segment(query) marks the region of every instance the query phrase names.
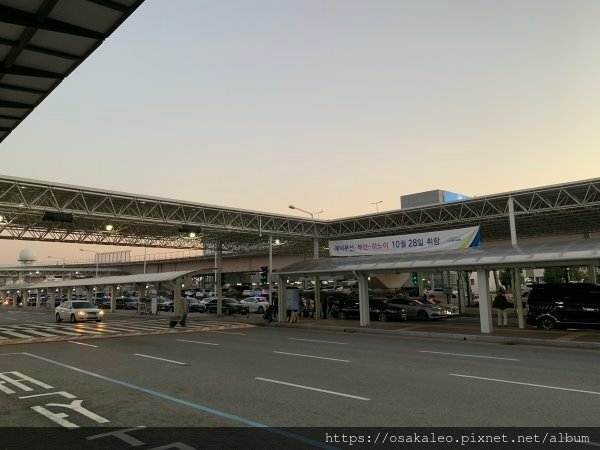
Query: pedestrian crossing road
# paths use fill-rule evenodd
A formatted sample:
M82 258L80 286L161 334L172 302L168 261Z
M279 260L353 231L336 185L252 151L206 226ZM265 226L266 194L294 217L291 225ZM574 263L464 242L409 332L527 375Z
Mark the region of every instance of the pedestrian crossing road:
M63 324L35 322L16 324L0 325L0 345L48 342L59 341L107 338L130 336L183 333L237 329L254 327L249 324L220 321L200 320L188 321L185 328L178 326L174 328L169 328L167 318L158 319L138 320L134 321L128 320L120 320L98 323L67 323Z

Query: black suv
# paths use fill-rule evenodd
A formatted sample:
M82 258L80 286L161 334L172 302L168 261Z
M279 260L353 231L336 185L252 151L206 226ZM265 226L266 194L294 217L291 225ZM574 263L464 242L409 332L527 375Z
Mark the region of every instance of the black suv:
M535 325L539 328L547 330L562 326L579 327L593 325L600 325L600 285L588 283L550 283L548 284L534 284L528 298L529 309L526 320L528 325Z

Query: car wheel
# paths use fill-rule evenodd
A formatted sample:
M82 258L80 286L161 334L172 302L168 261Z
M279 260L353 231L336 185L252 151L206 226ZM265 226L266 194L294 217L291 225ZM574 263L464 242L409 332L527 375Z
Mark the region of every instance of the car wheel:
M233 314L232 313L232 310L230 308L226 308L223 310L224 314L229 315Z
M70 322L72 323L76 323L76 318L74 314L71 314L70 318Z
M98 320L95 321L97 322L102 322L102 319L98 319Z
M62 321L62 320L59 313L56 313L56 322L58 323Z
M340 313L339 311L337 318L340 320L345 320L347 319L346 314L345 312L341 311Z
M556 321L550 317L544 317L538 320L538 327L539 329L550 330L555 328L556 326Z
M378 321L383 322L387 321L388 319L386 314L384 313L379 313L378 316Z
M259 314L263 314L264 312L264 308L261 306L259 306L257 312Z
M423 321L424 321L428 320L428 316L426 311L425 311L422 310L417 313L417 319Z

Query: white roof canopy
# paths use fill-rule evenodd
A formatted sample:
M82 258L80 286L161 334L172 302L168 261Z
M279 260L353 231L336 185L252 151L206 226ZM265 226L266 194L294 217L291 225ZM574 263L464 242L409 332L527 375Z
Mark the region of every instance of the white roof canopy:
M302 275L337 274L357 272L382 273L395 273L440 270L477 270L477 268L494 269L510 268L514 267L525 268L577 265L600 265L600 239L582 239L577 241L524 244L513 247L509 245L483 247L441 252L426 252L401 255L388 255L326 258L313 260L307 260L291 264L277 271L280 274L291 275L295 274Z
M68 288L77 287L96 286L119 285L145 283L155 283L173 281L180 277L189 277L203 272L197 271L179 271L120 276L114 276L94 278L72 279L60 281L26 284L11 284L0 287L0 290L33 289Z

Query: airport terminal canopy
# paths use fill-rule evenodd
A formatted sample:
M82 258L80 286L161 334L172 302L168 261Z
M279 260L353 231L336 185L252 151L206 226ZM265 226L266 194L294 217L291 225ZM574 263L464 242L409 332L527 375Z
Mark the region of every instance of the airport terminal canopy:
M516 246L502 245L442 251L425 251L417 253L369 256L335 257L301 261L287 266L275 272L282 275L329 275L350 274L354 272L383 273L399 273L442 270L458 270L475 271L479 268L489 269L528 268L573 265L571 266L600 265L600 239L583 239L572 241L521 244Z
M19 284L11 284L0 287L0 291L27 289L50 289L99 286L122 285L130 285L135 284L150 283L154 284L164 282L172 282L179 278L189 278L204 272L195 270L196 271L184 271L164 272L148 274L142 274L93 278L74 279L50 282Z
M0 143L70 74L89 56L142 4L142 0L0 0Z

